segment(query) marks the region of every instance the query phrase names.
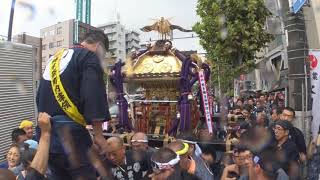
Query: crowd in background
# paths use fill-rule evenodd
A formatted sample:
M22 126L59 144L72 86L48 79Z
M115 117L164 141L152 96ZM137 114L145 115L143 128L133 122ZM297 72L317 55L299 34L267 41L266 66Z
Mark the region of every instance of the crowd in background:
M227 108L228 112L225 122L221 116L214 125L215 133L209 135L205 123L200 123L195 131L182 133L176 137L174 141L167 143L163 147L155 148L149 146L149 138L145 133L139 132L133 133L128 142L125 143L121 137L116 136L108 138L103 149L93 145L90 151L98 152L98 157L92 153L87 154L93 166L94 176L79 176L75 179L152 179L156 180L175 179L198 179L209 180L214 179L229 180L233 179L252 180L257 179L266 180L305 179L317 179L319 175L319 167L311 162L320 154L318 145L311 143L314 149L307 150L306 143L303 133L291 123L295 118L295 110L289 107L285 107L282 97L276 98L271 94L262 94L255 97L239 98L234 101L230 100L227 104L220 105L219 109ZM33 122L26 120L22 121L19 127L12 131L12 143L6 155L6 162L1 164L0 178L10 179L55 179L51 177L50 165L47 169L51 129L50 116L45 113L40 113L38 124L42 132L38 143L33 134ZM65 144L64 148L69 151L72 166L78 166L77 161L82 155L76 153L76 148ZM211 143L220 138L225 142L226 150L222 152ZM115 134L118 127L117 118L113 117L111 121L114 125L109 126ZM305 172L307 163L309 171ZM226 148L230 144L230 149Z

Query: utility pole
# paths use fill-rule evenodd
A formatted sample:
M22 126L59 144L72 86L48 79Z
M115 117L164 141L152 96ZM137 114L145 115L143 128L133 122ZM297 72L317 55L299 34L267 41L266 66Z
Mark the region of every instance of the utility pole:
M299 128L305 133L306 139L310 136L310 126L309 126L311 119L311 97L310 74L309 76L310 69L309 63L307 59L308 57L308 48L306 32L305 27L305 22L302 10L295 14L291 11L290 2L288 2L292 0L280 0L281 9L281 13L284 25L285 32L287 41L287 47L288 73L288 81L289 85L288 92L288 105L296 110L296 119L294 125Z
M14 14L15 4L16 0L12 0L10 15L9 24L7 41L11 41L12 35L12 30L13 22Z

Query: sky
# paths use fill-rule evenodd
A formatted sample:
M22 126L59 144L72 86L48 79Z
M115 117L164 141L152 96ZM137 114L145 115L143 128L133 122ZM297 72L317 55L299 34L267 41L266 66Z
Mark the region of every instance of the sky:
M143 43L149 39L154 39L158 37L156 33L148 33L142 32L138 29L146 25L151 25L154 21L154 19L158 19L161 17L170 18L171 23L189 29L200 19L196 14L196 0L91 0L91 24L95 26L114 21L117 19L117 12L120 16L120 22L128 29L137 30L141 33L140 37ZM16 5L14 17L13 31L13 35L24 32L30 35L39 36L40 34L40 29L62 21L75 18L75 0L16 0ZM10 14L11 0L0 0L0 35L7 35ZM198 50L198 52L204 52L204 51L199 44L199 38L191 38L193 39L174 40L173 46L180 50ZM174 37L182 37L191 36L192 33L185 33L174 31ZM26 2L32 6L26 5Z

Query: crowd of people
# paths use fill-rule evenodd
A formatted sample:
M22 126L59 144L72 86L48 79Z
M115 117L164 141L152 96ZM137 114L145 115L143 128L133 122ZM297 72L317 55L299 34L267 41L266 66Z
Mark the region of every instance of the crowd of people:
M257 98L250 97L244 100L238 99L232 104L227 104L223 107L228 109L226 124L219 131L219 126L214 127L216 133L212 134L202 130L207 128L199 126L196 131L182 133L175 138L175 140L159 148L149 147L149 137L143 132L134 132L126 144L121 137L117 136L110 137L103 142L103 147L95 143L83 154L78 153L80 147L76 146L70 130L66 129L62 141L64 152L68 152L67 160L63 160L71 170L64 172L62 166L59 172L50 166L50 156L52 143L53 129L51 124L54 119L46 113L39 113L38 126L42 132L38 142L34 138L33 122L26 120L22 121L19 127L12 131L12 144L6 156L6 162L0 165L0 179L107 179L122 180L127 179L131 180L140 179L164 180L169 179L193 179L210 180L214 179L229 180L233 179L252 180L270 180L303 179L309 175L304 174L303 170L307 161L320 154L319 145L313 144L316 148L308 152L303 132L291 124L295 117L294 109L282 106L266 100L261 96ZM210 141L223 137L226 144L230 143L232 148L223 152L218 152ZM225 128L225 136L218 137L218 131L222 132ZM86 159L91 166L84 165L82 159ZM308 167L312 169L320 169L316 167ZM210 138L203 138L205 135Z
M198 126L191 132L180 132L172 141L164 143L160 148L149 147L149 138L144 132L133 132L132 137L126 141L116 134L124 131L115 117L111 117L109 113L101 63L109 44L106 35L100 31L94 31L86 34L82 43L69 49L57 52L50 60L44 72L37 94L38 117L37 128L34 134L33 122L25 120L21 122L20 126L12 131L12 144L6 155L6 162L0 165L0 180L40 180L44 179L55 180L186 180L210 180L214 179L229 180L275 180L302 179L306 177L304 171L306 162L311 162L308 174L311 180L319 178L319 167L314 159L320 156L319 145L315 140L307 150L304 134L292 124L295 118L295 110L290 107L285 107L284 94L259 94L245 98L232 98L226 103L213 101L212 111L216 114L222 114L218 118L214 117L214 133L209 133L204 119L200 117ZM107 132L115 134L106 139L103 134L103 122L110 120L110 127ZM226 149L218 151L216 140L220 140ZM91 133L86 128L87 124L92 125Z

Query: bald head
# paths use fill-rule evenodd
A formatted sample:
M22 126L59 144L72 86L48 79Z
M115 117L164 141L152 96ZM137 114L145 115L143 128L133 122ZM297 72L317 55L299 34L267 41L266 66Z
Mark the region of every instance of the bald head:
M13 172L7 169L0 169L0 180L16 180L16 178Z
M117 165L121 165L124 163L125 157L125 147L123 141L120 137L109 137L111 138L107 139L106 145L107 144L106 148L107 146L106 150L105 148L107 158L114 164Z
M117 147L122 147L124 144L123 140L119 137L112 137L108 138L106 142L109 148L110 146Z
M138 132L136 133L132 136L132 140L148 140L148 138L146 134L142 132Z
M184 147L184 145L182 141L178 140L179 141L172 142L166 146L168 148L174 151L175 152L182 150Z
M148 138L146 134L142 132L138 132L134 134L131 139L131 146L132 150L146 152L148 149Z
M161 163L166 163L177 157L177 154L172 150L166 147L160 149L155 153L153 154L151 159L154 161Z

